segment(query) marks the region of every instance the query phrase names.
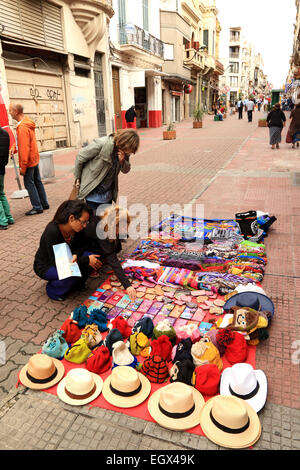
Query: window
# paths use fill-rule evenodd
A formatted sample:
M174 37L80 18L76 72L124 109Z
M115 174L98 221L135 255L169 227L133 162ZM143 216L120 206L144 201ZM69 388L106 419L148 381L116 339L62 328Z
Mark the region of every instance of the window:
M237 62L230 62L230 70L229 68L230 73L239 73L239 63Z
M149 31L149 25L148 8L148 0L143 0L143 29L147 31Z
M233 87L238 87L238 77L234 76L230 76L230 86Z
M229 50L229 54L230 58L239 58L239 47L230 47Z
M206 45L208 50L209 44L209 30L204 30L203 33L203 45Z
M240 39L240 32L238 31L231 31L230 34L230 41L239 41Z

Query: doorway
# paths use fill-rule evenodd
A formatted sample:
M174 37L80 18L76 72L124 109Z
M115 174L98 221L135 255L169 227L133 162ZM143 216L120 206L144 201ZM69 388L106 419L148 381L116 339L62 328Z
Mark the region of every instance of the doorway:
M143 127L147 127L147 96L146 87L135 87L134 90L135 107L137 116L136 120L136 124L137 128Z
M103 77L102 64L102 54L95 52L94 69L95 94L96 98L96 109L98 128L98 134L100 137L106 135L105 108L104 97Z
M112 69L112 78L113 88L114 108L115 122L116 130L122 128L121 108L120 93L119 69L119 68L113 66Z

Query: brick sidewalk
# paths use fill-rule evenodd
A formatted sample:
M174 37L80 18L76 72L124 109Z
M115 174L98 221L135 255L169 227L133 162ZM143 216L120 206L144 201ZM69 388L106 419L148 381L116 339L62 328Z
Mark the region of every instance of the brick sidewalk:
M263 287L275 302L276 314L270 329L270 338L257 347L257 368L262 368L268 376L268 406L264 412L265 423L263 435L256 448L278 448L300 448L299 405L299 364L292 364L291 356L296 350L292 349L294 341L300 340L298 313L298 305L300 294L299 269L299 237L300 213L299 194L300 152L283 143L280 150L271 150L268 144L268 129L257 127L257 120L263 113L255 113L253 123L238 120L236 116L231 116L224 122L214 122L211 116L205 119L203 129L194 130L189 120L177 126L177 139L173 141L162 141L162 129L140 129L141 147L137 155L132 157L132 171L127 175L120 175L120 196L127 196L129 204L142 203L148 206L155 203L181 204L193 202L204 204L206 218L232 218L236 212L251 209L263 210L275 215L278 219L266 240L269 261ZM24 212L30 208L29 199L9 201L16 223L1 234L0 257L2 261L0 302L1 306L1 338L6 344L6 364L0 368L0 398L4 399L1 424L6 423L11 440L0 433L0 448L17 448L13 435L14 421L10 416L18 416L19 422L25 419L25 411L33 404L43 417L42 407L34 392L15 387L17 372L40 347L50 334L58 328L75 306L88 297L100 280L92 280L89 290L63 302L53 302L45 295L45 282L36 277L31 268L41 233L60 203L70 195L73 179L72 171L76 150L58 153L54 155L56 181L45 185L51 209L35 217L25 217ZM109 447L109 441L98 448L150 448L154 446L173 446L180 448L210 448L207 439L188 442L185 432L177 441L172 436L162 438L163 432L161 427L152 432L137 420L133 426L140 426L139 439L133 438L127 447L122 447L122 440L115 443L115 447ZM49 423L65 407L56 399L42 393ZM5 179L7 196L17 189L13 168L8 168ZM53 432L53 448L74 448L70 439L61 440ZM79 418L74 410L69 410L70 421L65 422L71 437L73 428ZM122 426L122 415L115 413L114 424L117 435ZM19 438L19 446L26 448L25 427ZM32 448L42 448L47 439L41 437L41 441L32 444ZM127 242L124 252L130 252L137 242Z

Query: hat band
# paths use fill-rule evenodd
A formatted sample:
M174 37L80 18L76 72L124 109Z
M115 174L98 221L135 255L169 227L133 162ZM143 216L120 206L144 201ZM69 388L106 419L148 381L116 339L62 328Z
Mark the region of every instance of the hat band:
M186 412L182 413L172 413L165 410L161 407L160 402L159 405L159 410L165 415L170 418L175 419L179 419L184 418L189 416L194 412L195 408L195 404L193 404L192 408Z
M110 388L113 393L120 396L125 397L130 397L135 395L139 393L142 388L142 383L139 384L138 388L133 391L129 392L123 392L116 389L110 384Z
M248 421L244 427L238 428L235 429L227 427L219 423L214 417L211 409L210 413L210 417L214 425L224 432L232 434L238 434L242 433L248 429L250 424L250 420L248 416Z
M39 384L44 384L50 382L56 378L58 372L56 367L55 369L55 371L50 377L43 379L38 379L32 376L26 370L26 375L29 380L34 383Z
M242 395L238 394L232 390L231 386L229 384L229 390L231 394L235 396L244 400L246 400L250 399L256 395L260 387L259 384L258 380L257 383L257 384L254 390L248 394L246 395Z
M77 395L72 393L68 391L66 387L65 388L64 390L67 395L72 399L82 400L88 398L93 395L96 390L96 384L94 384L94 386L91 391L85 394L81 395Z

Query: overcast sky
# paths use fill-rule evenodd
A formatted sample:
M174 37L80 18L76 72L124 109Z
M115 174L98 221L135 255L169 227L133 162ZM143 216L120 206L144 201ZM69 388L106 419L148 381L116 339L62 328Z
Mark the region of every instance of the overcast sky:
M274 88L281 88L284 83L288 73L290 56L292 55L294 23L296 22L296 13L295 0L216 0L216 5L219 11L218 17L222 26L220 50L220 58L222 58L224 51L221 45L228 43L229 31L230 27L241 26L243 35L248 41L254 45L256 53L260 52L264 63L264 71L268 76L268 81L273 84Z

